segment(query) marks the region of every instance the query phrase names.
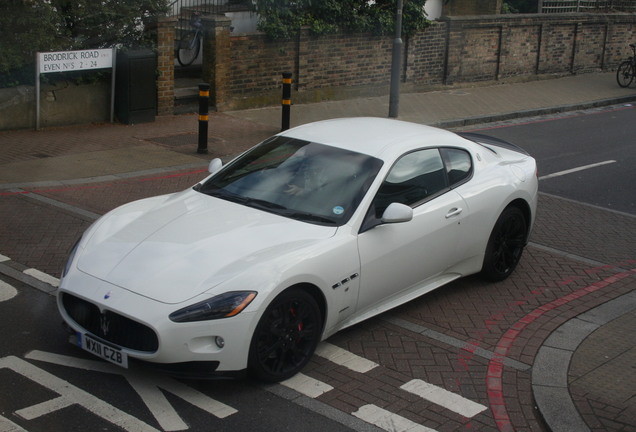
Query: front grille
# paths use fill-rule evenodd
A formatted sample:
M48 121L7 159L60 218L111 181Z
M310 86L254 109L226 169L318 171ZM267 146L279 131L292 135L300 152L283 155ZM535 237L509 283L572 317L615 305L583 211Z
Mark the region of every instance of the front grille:
M152 329L142 324L111 311L100 312L99 308L94 304L67 293L62 293L62 304L68 315L80 326L90 333L104 340L125 348L147 352L155 352L158 348L158 337Z

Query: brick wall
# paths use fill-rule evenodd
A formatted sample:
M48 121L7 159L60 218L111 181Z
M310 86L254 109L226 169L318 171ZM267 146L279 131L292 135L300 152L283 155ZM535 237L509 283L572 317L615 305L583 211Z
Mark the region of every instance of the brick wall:
M350 35L344 39L342 35L331 35L320 37L312 37L307 32L303 32L300 39L300 53L298 73L298 90L306 90L345 85L350 86L365 86L383 84L390 74L392 42L390 38L365 35Z
M628 53L628 44L636 35L636 14L599 15L587 14L533 15L503 15L487 17L452 17L445 21L449 27L448 50L448 66L445 72L445 83L470 82L489 80L498 80L514 76L529 77L536 75L581 73L614 68Z
M501 55L499 69L499 77L506 77L520 75L528 75L537 74L538 63L541 45L541 25L528 20L524 20L515 25L510 25L502 28Z
M446 64L447 32L447 25L444 23L435 22L425 31L420 33L406 40L406 52L405 73L403 73L406 82L418 85L440 84L444 79L444 73Z
M174 110L174 52L175 30L176 18L164 18L159 20L158 24L157 51L157 69L158 74L157 81L157 114L160 115L172 114Z
M297 77L295 63L297 56L297 41L289 41L272 43L262 34L255 35L232 37L230 41L230 67L228 87L228 91L234 99L235 106L240 106L242 100L252 100L255 105L267 105L272 102L267 95L274 89L281 89L282 72L293 72Z
M526 15L503 15L448 17L435 22L424 31L406 40L404 46L402 77L402 91L416 91L442 85L502 80L511 78L532 79L537 75L554 74L561 75L613 69L630 51L627 44L636 39L636 14L595 15L591 14L530 14ZM215 105L221 110L280 104L282 72L292 71L295 83L292 98L294 103L372 95L388 94L391 64L392 37L378 37L370 35L330 35L318 37L304 31L293 41L271 41L261 34L230 37L228 25L216 28L215 40L206 42L208 55L204 57L204 73L223 67L228 70L222 77L208 72L211 87L216 89Z
M294 77L294 88L297 96L304 101L319 100L334 97L336 93L346 94L348 89L355 88L358 95L362 88L382 85L390 74L391 40L367 35L331 35L320 37L312 36L304 29L296 40L272 42L262 34L232 37L230 44L230 78L226 85L233 99L230 104L233 109L255 106L269 105L280 102L282 72L292 72Z

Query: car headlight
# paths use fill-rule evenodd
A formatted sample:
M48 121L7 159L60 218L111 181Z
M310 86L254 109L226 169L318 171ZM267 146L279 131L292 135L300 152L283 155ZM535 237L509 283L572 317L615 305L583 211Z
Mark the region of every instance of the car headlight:
M192 305L179 310L169 315L170 320L177 322L191 322L211 320L231 317L237 315L250 304L252 300L256 297L257 293L253 291L238 291L234 292L229 292L221 294L204 301Z

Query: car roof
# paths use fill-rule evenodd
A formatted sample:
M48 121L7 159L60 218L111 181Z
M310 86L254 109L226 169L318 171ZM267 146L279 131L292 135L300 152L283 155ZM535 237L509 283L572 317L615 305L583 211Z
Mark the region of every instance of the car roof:
M281 135L324 144L374 156L379 158L389 147L401 152L410 148L455 144L454 145L462 144L465 140L453 133L445 130L419 124L392 119L367 117L328 120L311 123L296 127L280 134Z

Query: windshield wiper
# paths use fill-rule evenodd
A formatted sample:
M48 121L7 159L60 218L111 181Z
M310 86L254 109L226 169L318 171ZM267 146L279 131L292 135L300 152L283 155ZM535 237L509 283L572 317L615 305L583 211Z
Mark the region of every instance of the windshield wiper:
M208 191L207 194L215 197L242 204L252 207L267 210L287 210L286 207L279 204L260 199L234 194L230 192L226 191L222 189L215 189L217 190Z
M245 204L248 198L232 193L222 189L213 189L215 190L204 191L203 193L207 194L207 195L219 198L238 203Z
M275 203L264 200L253 198L245 197L245 201L244 204L252 207L256 207L267 210L288 210L285 206Z
M285 216L294 219L309 222L314 222L325 225L337 225L337 222L330 218L310 213L295 211L289 211L291 212L281 213Z

